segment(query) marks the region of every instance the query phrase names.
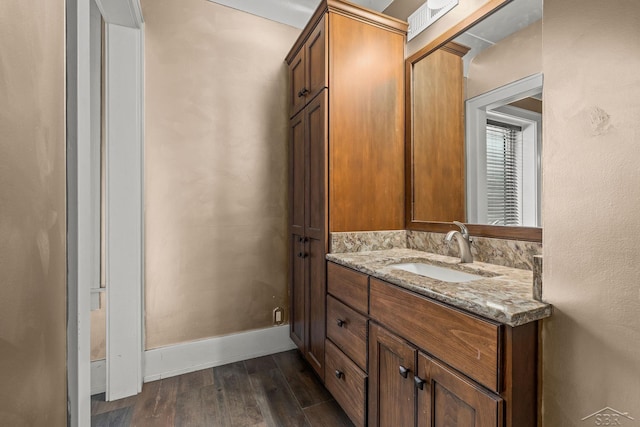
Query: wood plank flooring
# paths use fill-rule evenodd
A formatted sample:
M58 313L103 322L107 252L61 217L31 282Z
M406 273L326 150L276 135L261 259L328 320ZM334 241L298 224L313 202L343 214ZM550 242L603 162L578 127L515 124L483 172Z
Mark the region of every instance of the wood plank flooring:
M278 427L325 426L330 427L353 426L349 419L316 377L297 350L289 351L186 374L144 384L142 392L136 396L111 402L104 402L104 394L92 396L92 427L147 427L198 427L202 426L229 427L260 426Z

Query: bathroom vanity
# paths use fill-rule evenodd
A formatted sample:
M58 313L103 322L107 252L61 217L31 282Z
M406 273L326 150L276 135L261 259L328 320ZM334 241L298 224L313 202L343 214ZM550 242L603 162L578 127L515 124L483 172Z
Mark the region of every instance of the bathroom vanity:
M537 426L537 390L538 320L551 315L551 306L531 299L531 272L483 263L461 265L457 259L408 249L388 250L327 255L327 301L326 386L356 425L383 426ZM475 275L478 279L458 283L446 282L396 268L401 263L427 264Z

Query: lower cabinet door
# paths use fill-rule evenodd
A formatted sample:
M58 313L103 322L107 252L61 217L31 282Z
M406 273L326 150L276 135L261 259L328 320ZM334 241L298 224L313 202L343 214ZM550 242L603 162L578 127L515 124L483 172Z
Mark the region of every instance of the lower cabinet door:
M290 337L304 355L305 353L306 323L306 310L305 306L306 302L305 277L304 244L304 237L296 234L292 234L290 243L291 247L290 252L290 283L289 287L290 299Z
M405 341L374 323L370 323L369 374L369 426L382 427L413 427L415 419L415 397L414 384L416 349Z
M307 293L306 309L307 324L307 333L305 347L305 356L320 378L324 380L325 368L324 364L326 328L326 313L325 309L326 305L326 273L325 248L324 241L313 238L308 238L306 243L305 262L305 277Z
M418 353L418 372L414 380L417 390L417 427L502 427L503 400L498 396L486 391L460 375L454 372L439 362L422 353Z

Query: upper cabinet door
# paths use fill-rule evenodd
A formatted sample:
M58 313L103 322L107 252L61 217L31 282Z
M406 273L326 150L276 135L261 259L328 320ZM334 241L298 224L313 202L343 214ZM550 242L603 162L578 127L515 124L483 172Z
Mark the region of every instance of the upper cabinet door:
M305 96L308 101L312 99L321 91L327 87L327 74L328 65L326 44L326 19L324 16L318 23L316 27L310 35L304 46L306 69L306 87L307 91Z
M326 223L327 219L326 210L327 165L326 158L327 144L326 100L327 96L326 91L310 102L304 111L305 118L306 146L306 187L305 195L307 199L305 206L305 236L324 241L326 237Z
M327 86L327 71L328 67L325 16L318 23L289 65L290 93L289 92L290 108L290 115L291 117L298 113L302 108Z
M305 164L306 154L305 131L305 113L300 113L290 120L289 157L289 187L290 209L290 232L301 236L304 235L305 211Z
M417 427L499 427L503 425L502 417L503 401L500 397L483 390L478 386L422 353L418 353L418 372L415 381L417 388Z
M294 115L303 108L306 103L306 98L303 92L305 88L305 81L306 77L305 68L305 50L303 47L296 55L293 60L289 65L289 83L290 91L289 95L290 105L290 116Z

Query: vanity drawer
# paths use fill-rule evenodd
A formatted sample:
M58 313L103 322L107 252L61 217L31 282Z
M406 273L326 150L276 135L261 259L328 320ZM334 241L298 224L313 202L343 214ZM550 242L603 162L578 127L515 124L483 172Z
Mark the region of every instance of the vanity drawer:
M362 369L366 372L367 356L367 318L329 295L327 297L327 336L348 356Z
M327 288L328 292L346 304L363 313L368 313L369 279L367 275L360 273L348 268L329 262L327 265Z
M365 417L366 411L366 397L367 375L353 362L336 347L331 341L327 340L325 344L326 351L325 356L326 371L325 374L325 385L338 403L356 426L366 426L366 421Z
M502 328L500 324L480 318L446 306L422 296L376 279L372 278L370 282L371 292L370 316L388 328L427 352L492 390L500 393L500 382L501 342Z

